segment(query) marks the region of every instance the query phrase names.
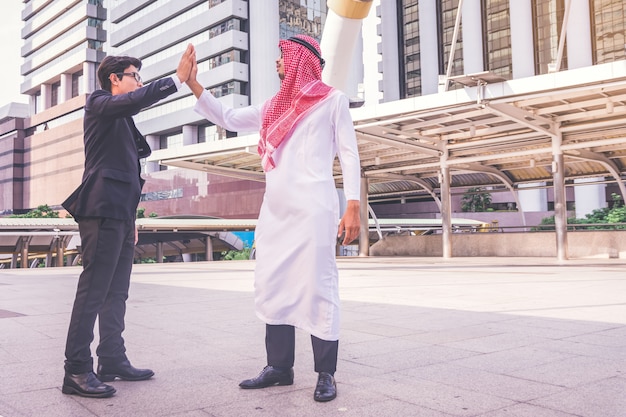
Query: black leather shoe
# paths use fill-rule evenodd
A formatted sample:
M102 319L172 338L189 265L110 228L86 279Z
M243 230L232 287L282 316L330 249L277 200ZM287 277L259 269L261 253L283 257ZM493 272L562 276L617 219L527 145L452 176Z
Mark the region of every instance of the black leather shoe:
M110 397L115 394L116 390L113 387L103 383L97 378L93 371L80 374L73 374L66 372L63 381L62 392L65 394L75 394L83 397L96 398L105 398Z
M320 402L325 402L330 401L336 398L337 394L336 385L335 381L334 376L329 373L325 372L320 372L318 378L316 388L314 394L314 400Z
M257 377L245 380L240 383L239 386L244 389L255 389L264 388L277 385L281 386L284 385L292 385L294 376L293 368L291 368L284 370L270 366L266 366Z
M155 374L151 369L139 369L132 366L128 360L126 360L114 365L104 365L99 363L97 373L99 380L107 382L114 381L116 377L128 381L139 381L149 379Z

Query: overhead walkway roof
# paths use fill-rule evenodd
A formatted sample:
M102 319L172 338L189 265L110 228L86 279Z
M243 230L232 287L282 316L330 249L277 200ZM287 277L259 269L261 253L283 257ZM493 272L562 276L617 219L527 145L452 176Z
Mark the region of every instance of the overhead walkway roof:
M231 232L254 230L257 220L246 220L203 218L143 218L136 221L139 237L135 252L139 258L174 255L188 253L205 252L208 238L210 238L209 251L224 251L243 248L243 241ZM0 218L0 263L10 263L16 265L18 253L22 258L31 260L41 257L46 257L46 264L50 264L55 256L57 266L61 266L60 261L65 255L76 253L80 243L78 225L73 218Z
M455 82L466 87L447 92L380 104L366 105L352 111L363 172L369 180L369 196L407 192L421 189L430 192L439 186L440 169L444 163L452 170L451 187L466 187L501 184L511 187L524 183L551 182L553 178L553 153L563 153L565 160L565 178L568 183L577 178L602 177L620 178L626 165L626 60L521 79L493 83L494 77L488 73L451 78ZM150 159L165 165L194 169L229 176L264 181L264 176L257 152L258 134L177 148L155 151ZM335 171L338 186L343 185L339 167L336 162Z

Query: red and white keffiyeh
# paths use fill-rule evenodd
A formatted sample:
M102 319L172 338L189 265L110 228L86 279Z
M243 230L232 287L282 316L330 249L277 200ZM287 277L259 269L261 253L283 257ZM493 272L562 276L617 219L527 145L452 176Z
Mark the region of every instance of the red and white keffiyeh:
M278 93L263 107L263 120L258 148L264 170L268 172L276 166L271 156L281 143L288 138L296 125L308 112L327 97L333 88L321 82L322 70L319 58L304 46L290 40L282 40L278 43L282 53L285 75ZM301 39L312 45L320 52L319 44L311 37L304 35L296 35Z

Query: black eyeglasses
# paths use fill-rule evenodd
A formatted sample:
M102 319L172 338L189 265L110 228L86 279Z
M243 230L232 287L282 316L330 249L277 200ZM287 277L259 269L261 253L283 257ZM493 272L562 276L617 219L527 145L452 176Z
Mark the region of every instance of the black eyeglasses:
M139 73L137 72L131 72L129 73L119 73L115 74L121 79L124 76L133 76L135 80L137 83L141 83L142 81L142 79Z

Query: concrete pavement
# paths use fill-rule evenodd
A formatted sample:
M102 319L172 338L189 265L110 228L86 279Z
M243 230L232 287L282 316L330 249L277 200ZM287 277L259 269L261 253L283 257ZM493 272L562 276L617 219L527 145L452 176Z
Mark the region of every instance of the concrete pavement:
M343 258L339 260L342 303L342 334L337 375L338 399L328 403L314 403L312 396L316 380L309 336L298 330L294 385L260 390L239 390L238 381L256 375L265 364L264 327L253 313L253 261L234 261L135 265L128 305L126 343L130 359L137 367L151 367L157 373L152 380L141 382L114 381L118 393L110 399L88 399L61 394L63 350L79 267L14 270L0 270L0 417L132 416L226 417L235 416L347 416L615 417L626 417L626 261L618 259L592 259L561 262L549 258Z

